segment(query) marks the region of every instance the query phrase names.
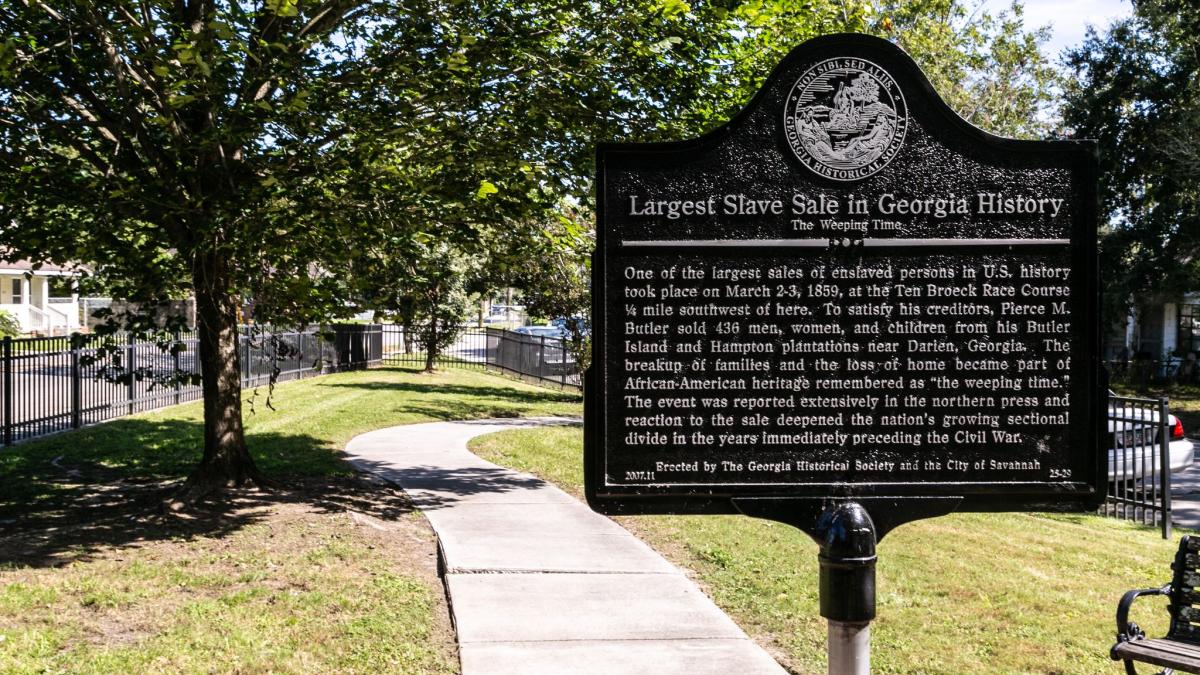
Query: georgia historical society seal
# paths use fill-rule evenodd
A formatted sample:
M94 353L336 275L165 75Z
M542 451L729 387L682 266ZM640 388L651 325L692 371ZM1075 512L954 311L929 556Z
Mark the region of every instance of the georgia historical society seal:
M794 153L805 166L819 175L837 181L858 180L877 173L893 159L903 143L908 125L907 107L900 89L890 74L875 64L861 59L845 57L825 60L809 68L797 81L790 92L785 105L784 126L787 139Z

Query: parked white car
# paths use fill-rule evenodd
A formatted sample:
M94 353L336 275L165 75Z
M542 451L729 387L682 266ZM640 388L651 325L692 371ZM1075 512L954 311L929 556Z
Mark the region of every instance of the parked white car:
M537 337L543 337L551 339L560 340L565 339L569 334L564 328L557 326L526 326L517 327L511 332Z
M1123 480L1128 481L1148 479L1161 470L1159 430L1159 412L1152 408L1110 407L1108 418L1108 452L1109 480ZM1194 443L1186 437L1182 423L1176 416L1168 414L1166 429L1168 436L1169 466L1172 474L1192 466L1194 459Z

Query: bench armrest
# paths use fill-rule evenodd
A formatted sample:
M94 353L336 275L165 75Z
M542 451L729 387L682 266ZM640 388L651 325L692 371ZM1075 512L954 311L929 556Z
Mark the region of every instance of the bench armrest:
M1128 621L1129 610L1137 598L1145 596L1158 595L1169 595L1171 588L1170 584L1159 588L1134 590L1126 592L1122 597L1118 605L1116 616L1117 630L1117 641L1110 653L1110 657L1114 660L1124 660L1125 668L1127 675L1138 675L1133 662L1127 659L1122 659L1117 653L1117 647L1123 643L1134 640L1139 640L1145 638L1145 633L1137 624Z
M1145 596L1158 595L1169 595L1171 586L1167 585L1159 588L1150 589L1132 590L1125 593L1119 602L1116 615L1117 631L1117 637L1118 643L1130 640L1144 638L1144 633L1136 624L1128 621L1129 610L1137 598Z
M1143 589L1136 591L1130 591L1121 597L1121 602L1117 604L1117 644L1113 645L1109 655L1113 661L1124 661L1127 675L1138 675L1138 669L1134 668L1134 663L1117 655L1117 647L1131 640L1139 640L1146 637L1146 633L1135 623L1129 621L1129 608L1133 606L1133 601L1143 596L1169 596L1171 592L1171 585L1169 584L1158 589Z

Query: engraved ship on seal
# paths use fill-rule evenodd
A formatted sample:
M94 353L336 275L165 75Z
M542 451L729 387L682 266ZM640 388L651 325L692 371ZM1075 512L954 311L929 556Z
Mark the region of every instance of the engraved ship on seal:
M862 70L845 68L832 70L816 78L803 93L794 118L797 136L804 149L819 161L833 168L854 169L871 164L885 153L896 137L898 127L895 107L882 99L880 82L869 73Z

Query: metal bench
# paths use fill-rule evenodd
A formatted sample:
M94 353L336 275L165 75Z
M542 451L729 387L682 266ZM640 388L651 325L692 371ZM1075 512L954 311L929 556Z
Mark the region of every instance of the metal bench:
M1181 541L1172 566L1173 576L1169 585L1153 589L1133 590L1124 594L1117 608L1117 641L1110 653L1112 660L1123 660L1128 675L1137 675L1135 661L1163 667L1163 673L1181 672L1200 673L1200 606L1200 558L1200 537L1184 536ZM1152 595L1167 595L1169 600L1170 627L1166 636L1159 639L1146 639L1144 631L1128 619L1129 609L1137 598Z

